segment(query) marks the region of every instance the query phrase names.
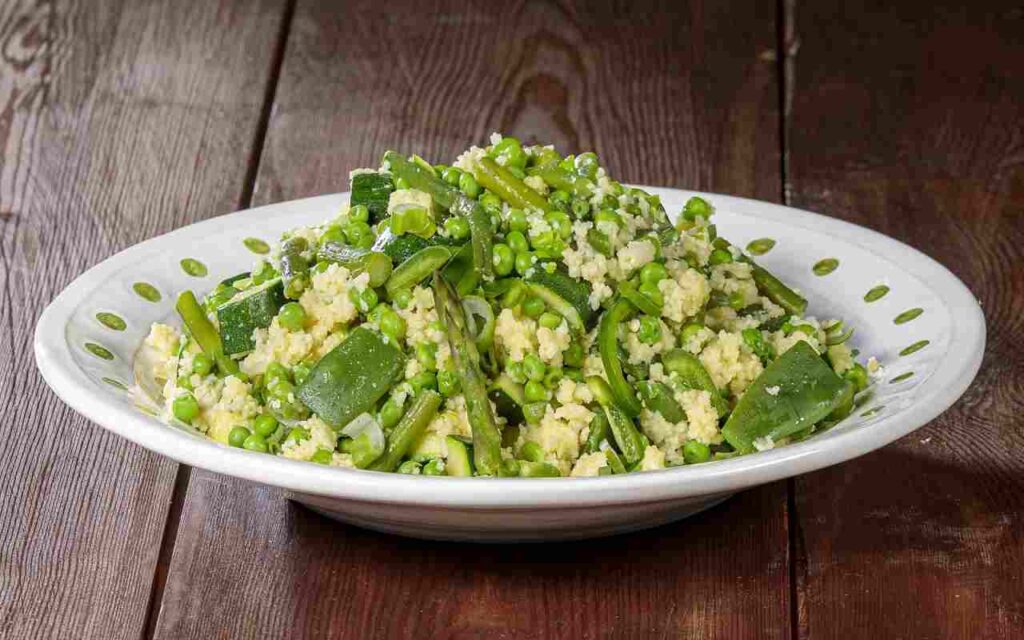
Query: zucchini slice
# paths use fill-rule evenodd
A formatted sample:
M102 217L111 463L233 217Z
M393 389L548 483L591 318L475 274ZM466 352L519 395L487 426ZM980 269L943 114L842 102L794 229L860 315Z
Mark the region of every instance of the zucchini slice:
M216 312L219 325L219 331L224 353L229 356L250 352L254 346L253 333L255 329L268 327L282 305L286 302L282 280L276 278L241 292L231 299L217 307Z
M595 312L591 309L589 300L591 293L590 286L585 282L576 279L560 271L549 273L542 267L538 266L525 279L535 294L543 298L547 304L563 315L574 331L585 332L586 327L590 327L596 316Z
M387 209L390 195L395 189L393 181L390 175L376 172L360 172L352 175L350 179L351 189L350 206L364 205L368 208L371 225L387 217Z
M446 473L450 476L456 476L469 477L473 475L473 469L471 449L471 445L467 445L462 439L454 436L446 436L446 445L448 453L446 464Z

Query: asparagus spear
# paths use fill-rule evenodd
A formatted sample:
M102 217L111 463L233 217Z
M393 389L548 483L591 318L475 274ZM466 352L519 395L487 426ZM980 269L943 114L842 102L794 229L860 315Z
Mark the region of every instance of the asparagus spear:
M205 311L199 303L192 291L186 290L179 295L176 304L176 309L193 337L197 342L204 353L214 359L223 374L237 374L239 370L238 364L224 354L220 335L207 316Z
M479 475L493 476L502 475L501 436L496 424L487 394L486 380L480 370L480 356L473 341L467 334L466 320L463 308L455 293L436 271L433 278L433 288L437 312L446 329L448 342L457 371L460 377L473 439L473 455L475 467Z

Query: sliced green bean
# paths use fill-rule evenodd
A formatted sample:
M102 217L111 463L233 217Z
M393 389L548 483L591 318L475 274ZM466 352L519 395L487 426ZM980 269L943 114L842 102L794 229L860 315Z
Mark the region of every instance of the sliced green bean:
M369 468L380 471L394 471L398 466L403 458L417 440L422 436L441 404L441 396L430 390L425 390L418 395L410 408L390 433L384 454Z
M597 339L600 354L610 389L616 404L626 415L632 418L640 414L642 406L624 375L618 347L618 326L632 314L633 309L630 303L620 297L603 316L600 322Z
M369 286L376 288L385 284L394 269L391 258L382 252L370 251L365 249L350 247L337 242L328 242L319 248L317 255L318 259L338 264L345 267L354 274L367 273L369 277Z
M593 194L593 183L587 178L575 175L559 167L557 163L550 163L545 165L531 168L527 174L541 177L547 184L556 189L567 191L578 197L589 199Z
M411 257L394 269L385 286L389 295L393 297L396 292L414 286L447 263L451 256L451 251L446 247L435 245L420 250Z
M662 355L662 363L666 373L676 375L680 383L688 388L707 391L710 395L712 403L720 417L728 413L728 404L714 383L712 378L698 358L692 354L682 349L674 349Z
M473 165L473 175L480 184L514 207L536 209L544 211L549 207L547 200L510 172L507 168L503 167L490 157L483 157Z
M238 364L224 354L220 336L192 291L186 290L179 295L175 307L189 331L204 353L214 359L223 374L237 374L239 370Z

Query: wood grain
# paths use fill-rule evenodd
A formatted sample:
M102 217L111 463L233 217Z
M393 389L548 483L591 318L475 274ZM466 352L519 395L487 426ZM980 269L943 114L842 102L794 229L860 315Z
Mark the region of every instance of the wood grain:
M0 2L0 337L0 399L4 447L0 467L0 638L139 638L143 632L152 582L177 466L113 436L73 413L46 389L32 361L32 331L41 309L74 277L103 258L141 240L189 222L233 209L237 203L259 117L282 5L278 2L184 0L172 3L67 0L62 2Z
M789 91L787 192L793 203L863 224L899 238L937 258L964 280L981 301L988 322L988 344L981 373L960 403L924 429L864 458L795 480L799 630L800 638L1024 638L1024 362L1022 340L1024 299L1024 13L1017 2L868 3L857 12L841 1L791 4L792 32L788 67L794 71Z
M774 6L769 3L445 3L439 6L363 0L341 8L313 2L298 2L255 189L255 199L262 203L346 189L349 169L376 164L384 148L415 150L432 159L448 158L495 130L555 143L565 150L596 149L614 173L626 180L715 189L775 200L780 193ZM787 637L789 632L786 496L783 483L748 492L699 517L645 533L577 544L483 547L404 540L334 523L290 503L277 491L197 471L190 481L157 628L158 637L506 637L510 638Z

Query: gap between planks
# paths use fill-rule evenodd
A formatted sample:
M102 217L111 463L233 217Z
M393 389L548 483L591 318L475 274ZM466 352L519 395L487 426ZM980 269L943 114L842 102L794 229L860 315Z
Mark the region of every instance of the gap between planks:
M275 45L261 107L260 115L255 128L244 178L237 206L242 210L251 206L257 174L265 143L266 135L280 76L297 0L285 0L279 29L275 41ZM153 640L159 617L185 499L191 477L191 467L180 463L176 473L175 481L152 583L150 598L142 638L146 640Z

